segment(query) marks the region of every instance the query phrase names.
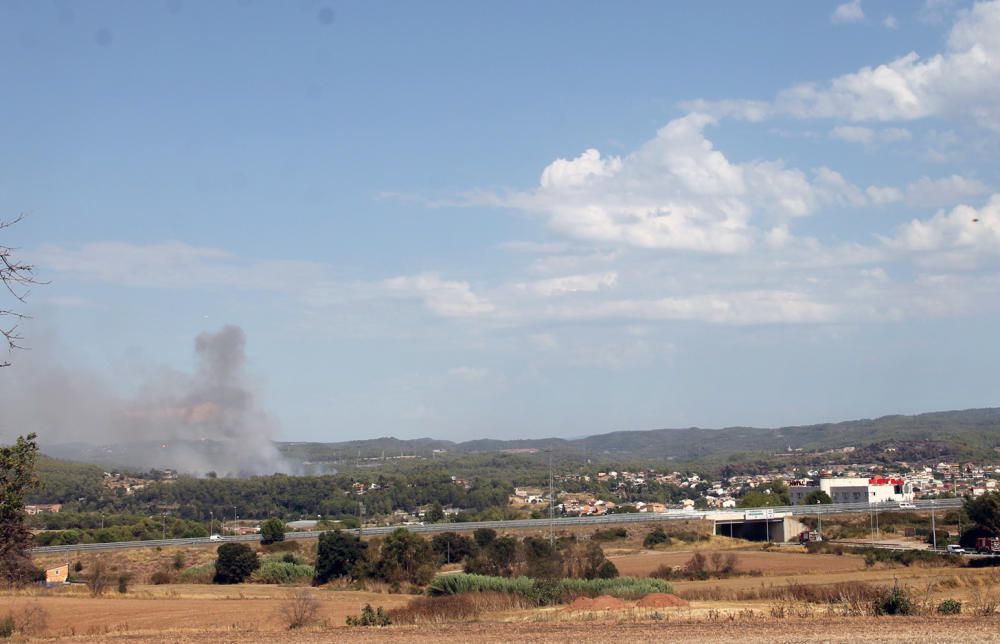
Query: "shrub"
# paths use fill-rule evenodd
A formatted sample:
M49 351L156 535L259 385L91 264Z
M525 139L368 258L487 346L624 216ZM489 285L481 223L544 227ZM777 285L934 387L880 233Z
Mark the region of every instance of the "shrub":
M214 563L210 563L199 566L193 566L188 568L181 572L178 578L180 583L200 583L204 584L211 583L215 572L215 567Z
M132 577L131 573L125 572L118 575L117 582L117 589L118 593L123 594L127 593L128 589L128 585L130 582Z
M947 615L960 614L962 609L962 602L954 599L946 599L939 604L937 608L938 613Z
M251 580L258 583L271 584L291 584L311 580L315 575L315 570L313 566L271 559L266 559L259 568L252 573Z
M302 590L294 595L291 599L282 606L281 613L287 625L288 629L292 630L306 626L315 620L319 611L319 603L311 593L305 590Z
M93 596L99 596L103 594L106 589L109 582L109 577L106 564L102 558L96 559L91 567L90 573L87 577L86 582L88 588Z
M485 592L459 595L450 595L426 597L417 597L404 607L391 610L387 613L393 624L435 624L458 621L467 621L475 618L484 612L491 612L531 608L535 606L535 602L519 595L507 593Z
M347 626L370 626L383 627L392 624L390 617L384 611L382 607L373 610L370 604L366 604L362 610L360 616L348 616L346 620Z
M173 563L173 568L178 571L182 570L185 565L185 558L183 552L178 552L174 554Z
M625 599L637 599L649 593L672 593L671 583L656 579L624 577L608 579L580 579L538 580L527 577L510 578L469 574L438 575L430 584L427 593L433 596L489 592L516 594L539 603L550 603L558 601L568 601L579 596L595 597L606 594Z
M0 619L0 638L6 639L12 637L16 629L15 621L13 615L9 614Z
M154 585L162 585L169 584L173 581L169 572L165 570L160 570L153 573L150 577L150 583Z
M598 568L596 572L596 577L599 579L611 579L619 577L619 572L614 563L609 560L605 560Z
M218 547L218 555L215 565L215 575L212 582L219 584L234 584L241 583L245 580L259 567L260 563L257 554L248 545L241 543L226 543Z
M595 531L591 538L593 541L611 541L621 539L626 539L628 536L628 531L624 528L619 527L617 528L610 528L603 530L599 530Z
M656 527L645 536L643 543L644 548L652 548L658 545L664 544L665 545L670 545L671 539L660 527Z
M915 613L915 607L909 596L904 589L897 584L876 602L874 611L876 615L911 615Z

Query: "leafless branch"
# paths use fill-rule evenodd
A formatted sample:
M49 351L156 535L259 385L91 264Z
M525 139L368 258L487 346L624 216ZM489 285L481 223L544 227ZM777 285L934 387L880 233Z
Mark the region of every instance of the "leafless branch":
M0 244L0 281L6 289L17 301L24 302L30 293L29 285L44 284L36 278L34 266L19 261L15 256L17 249ZM18 325L16 321L11 327L0 326L0 333L8 346L8 352L24 348L17 343L23 339L18 332ZM28 319L25 315L9 309L0 308L0 318L12 318L17 321ZM10 220L0 220L0 232L18 223L23 219L23 215L19 215L15 218ZM9 366L9 361L0 361L0 367Z

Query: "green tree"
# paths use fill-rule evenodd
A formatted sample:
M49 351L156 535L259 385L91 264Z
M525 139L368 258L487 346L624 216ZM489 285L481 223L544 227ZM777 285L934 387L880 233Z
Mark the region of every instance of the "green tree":
M0 582L9 585L21 586L34 580L38 573L31 559L30 549L32 544L31 533L25 523L24 500L26 492L37 487L39 483L34 471L38 450L35 434L31 433L24 437L18 437L14 445L0 447Z
M431 523L438 523L444 521L445 515L441 502L435 501L425 515L425 521Z
M497 532L491 528L478 528L473 533L473 537L477 546L482 549L487 547L495 541L497 537Z
M814 490L805 496L800 505L832 504L832 499L824 490Z
M448 564L455 562L461 561L467 556L473 554L476 548L474 541L468 537L459 534L455 532L443 532L433 537L431 544L433 550L441 563Z
M977 497L967 498L964 502L964 507L969 519L990 536L1000 535L1000 492L993 492Z
M525 568L525 574L530 577L541 579L555 579L562 576L563 557L555 548L548 539L528 536L523 539L522 546Z
M383 541L375 568L376 576L390 583L406 581L418 585L428 584L436 571L435 556L430 544L423 538L403 528L398 528Z
M261 525L261 543L266 545L271 543L283 541L285 538L285 533L287 528L284 522L275 516L264 521Z
M219 546L217 559L215 563L215 574L212 583L221 584L236 584L241 583L249 577L260 565L257 553L244 543L227 543Z
M314 584L319 585L336 578L347 577L354 577L357 564L365 558L367 544L355 535L336 530L331 532L324 532L319 536L315 571Z

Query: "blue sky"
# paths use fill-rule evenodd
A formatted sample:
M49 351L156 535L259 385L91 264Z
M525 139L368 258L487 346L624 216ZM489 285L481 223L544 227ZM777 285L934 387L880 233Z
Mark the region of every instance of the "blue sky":
M27 351L0 378L26 380L55 367L126 399L147 386L150 372L195 370L194 337L232 323L245 330L249 374L282 439L339 440L387 435L450 438L565 436L670 426L779 425L996 404L1000 286L1000 2L862 2L682 3L94 2L7 2L0 9L0 215L28 214L5 238L49 281L28 299Z

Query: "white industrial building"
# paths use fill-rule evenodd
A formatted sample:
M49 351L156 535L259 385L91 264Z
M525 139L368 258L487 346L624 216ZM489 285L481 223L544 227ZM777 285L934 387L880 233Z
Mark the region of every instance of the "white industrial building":
M818 485L789 485L789 494L793 504L801 504L802 500L813 491L821 490L830 496L833 503L890 503L911 502L913 498L913 485L903 479L875 477L871 478L856 477L852 478L821 478Z

